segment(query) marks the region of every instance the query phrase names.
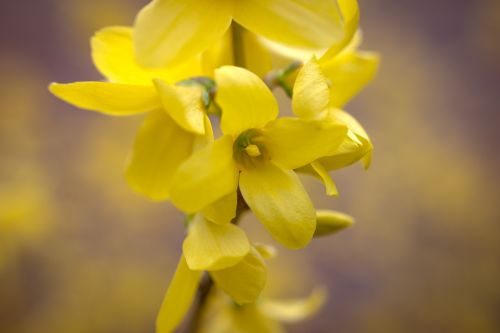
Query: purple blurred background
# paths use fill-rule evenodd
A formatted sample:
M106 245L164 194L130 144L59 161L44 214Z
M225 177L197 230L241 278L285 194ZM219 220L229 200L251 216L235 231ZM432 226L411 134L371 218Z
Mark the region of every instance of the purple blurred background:
M378 78L347 107L365 126L375 144L373 167L365 173L359 165L333 174L342 195L334 200L325 196L320 184L305 178L308 188L318 207L342 210L356 217L356 226L333 237L316 240L306 251L294 252L281 248L279 257L270 263L269 295L288 297L305 295L316 285L327 285L330 291L328 303L315 318L289 327L291 332L405 333L438 332L500 332L500 199L499 176L500 1L492 0L460 1L360 0L365 49L382 53L382 65ZM0 161L0 332L11 333L132 333L153 331L155 316L178 257L183 237L182 216L169 204L152 203L128 189L121 172L141 118L110 118L70 107L51 96L46 89L50 81L65 82L100 79L91 62L88 38L100 27L118 24L131 25L134 15L147 1L106 0L34 0L0 2ZM270 241L250 215L242 222L254 239Z

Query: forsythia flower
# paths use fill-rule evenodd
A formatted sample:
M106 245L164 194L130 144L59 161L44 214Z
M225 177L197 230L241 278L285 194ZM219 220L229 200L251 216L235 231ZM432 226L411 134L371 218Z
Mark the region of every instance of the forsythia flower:
M213 300L208 309L203 332L208 333L280 333L285 332L281 322L290 323L298 322L314 315L321 307L325 301L325 292L321 289L315 289L308 298L301 299L279 300L263 298L254 303L242 306L238 306L230 302L222 295L214 295L215 300ZM213 312L217 313L214 317Z
M249 304L256 301L264 287L267 277L267 269L264 261L267 257L265 248L258 246L250 246L247 239L239 246L236 241L246 238L243 232L238 230L236 226L229 224L224 227L218 226L219 230L214 232L208 231L213 236L218 233L219 239L213 238L209 241L201 240L205 244L197 248L196 240L200 240L205 237L202 233L211 228L218 228L198 214L192 222L199 224L199 231L190 231L190 235L197 234L192 238L187 238L184 244L184 250L187 255L182 256L166 293L157 320L157 333L163 333L172 332L179 324L187 312L193 300L197 288L202 277L203 270L208 270L211 277L220 288L230 296L233 301L240 305ZM211 267L207 266L203 263L195 268L190 267L189 256L193 256L193 252L202 255L203 251L208 251L208 256L223 258L228 249L215 249L221 245L227 245L236 251L232 256L226 257L225 261L212 262ZM224 239L227 233L232 233L232 242ZM191 260L196 259L207 261L201 257L194 256ZM191 265L199 265L200 262L191 262ZM186 247L194 247L186 252ZM241 255L245 250L247 254ZM240 233L239 237L234 235Z
M139 63L153 67L178 64L204 51L224 34L229 27L233 19L249 30L272 40L292 46L315 49L325 48L338 41L345 39L345 20L339 8L357 6L356 0L314 0L214 0L201 2L200 0L154 0L140 11L135 21L134 40Z
M226 209L234 211L236 207L236 193L238 186L246 203L275 239L290 248L301 248L308 244L314 233L316 223L315 210L294 169L304 166L324 156L334 155L347 142L357 149L359 144L349 139L347 127L337 122L326 120L304 120L296 118L278 118L278 104L265 83L254 74L242 68L227 66L217 70L215 76L218 89L215 101L222 107L221 128L224 135L213 143L197 151L180 166L174 178L170 189L171 201L182 210L188 213L199 212L215 201L227 198ZM300 103L295 103L297 115L304 112Z
M67 84L52 83L49 90L61 99L78 107L115 116L128 116L149 112L140 128L127 166L126 177L131 187L155 200L168 199L168 190L172 177L176 169L197 147L213 140L212 130L202 102L203 89L198 86L179 86L172 83L203 73L199 60L190 61L173 69L148 69L141 66L135 61L132 44L131 29L126 27L111 27L100 30L91 40L93 60L96 66L110 82L79 82Z

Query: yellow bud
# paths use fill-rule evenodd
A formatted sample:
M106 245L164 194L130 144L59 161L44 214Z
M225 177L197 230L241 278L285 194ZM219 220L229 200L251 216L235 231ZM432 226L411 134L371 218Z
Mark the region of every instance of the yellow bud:
M334 211L326 210L320 210L316 212L317 221L317 225L314 237L319 237L328 235L333 234L352 225L354 223L354 219L350 216L346 214Z

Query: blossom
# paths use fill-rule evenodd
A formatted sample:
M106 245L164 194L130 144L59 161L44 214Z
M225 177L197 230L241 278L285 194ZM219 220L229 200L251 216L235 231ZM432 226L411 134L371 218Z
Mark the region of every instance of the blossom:
M265 247L250 244L243 231L233 224L217 225L204 218L201 214L197 214L190 223L188 234L183 247L184 253L181 257L176 271L169 285L157 318L157 333L172 332L179 324L189 309L201 280L203 271L208 271L215 284L228 294L235 303L241 305L253 303L258 299L265 285L267 277L267 268L264 261L268 252Z
M216 0L201 2L197 0L154 0L142 9L136 19L134 33L135 48L140 63L150 66L176 65L204 51L224 34L234 20L249 30L272 40L292 46L314 49L327 47L346 38L346 20L341 10L343 7L357 8L357 0L341 0L337 1L323 0L310 1L302 0Z
M251 333L255 332L264 333L281 333L285 332L282 323L296 323L314 315L321 308L324 303L326 298L325 293L322 288L316 288L308 297L300 299L283 299L285 300L272 299L264 297L256 302L251 304L240 306L233 304L221 295L215 295L216 299L211 303L212 310L218 314L215 316L205 315L204 332L209 333Z
M95 81L64 84L52 83L49 88L52 93L63 100L78 107L114 116L128 116L147 113L143 123L139 130L126 170L126 178L131 187L155 200L163 200L169 197L168 189L176 169L196 148L205 144L213 139L212 129L202 100L203 88L199 86L180 86L173 83L187 78L205 73L199 59L191 60L174 68L161 68L151 69L143 67L137 63L133 52L131 28L118 26L101 29L91 40L92 54L95 66L108 80L107 82Z
M340 146L348 142L357 147L357 143L350 140L347 136L348 130L346 126L337 122L326 120L308 120L286 117L277 119L278 107L276 100L264 82L254 74L242 68L227 66L217 69L215 75L218 90L215 99L222 109L221 126L223 136L194 153L177 170L170 189L171 200L178 208L188 213L199 212L212 203L221 200L225 202L224 207L232 213L236 208L236 193L238 186L245 201L253 212L274 238L289 248L301 248L307 245L313 236L316 224L315 210L308 195L296 174L293 170L306 165L322 157L335 154ZM300 114L303 110L294 110Z

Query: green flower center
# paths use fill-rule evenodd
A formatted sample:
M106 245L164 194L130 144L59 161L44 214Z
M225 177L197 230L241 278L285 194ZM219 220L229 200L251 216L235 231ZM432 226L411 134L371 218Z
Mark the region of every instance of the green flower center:
M238 136L233 145L233 159L243 167L251 167L267 158L267 153L262 141L262 134L259 130L255 129L249 129Z

